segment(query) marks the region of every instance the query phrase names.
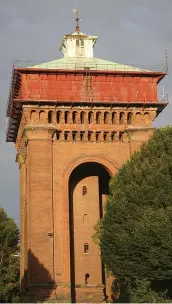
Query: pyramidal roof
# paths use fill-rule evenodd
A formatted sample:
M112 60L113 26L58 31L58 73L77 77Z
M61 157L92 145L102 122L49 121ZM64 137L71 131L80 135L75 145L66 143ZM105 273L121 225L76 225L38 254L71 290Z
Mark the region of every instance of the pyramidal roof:
M62 41L60 48L64 55L64 57L62 58L47 62L42 63L37 65L30 66L29 68L42 69L52 69L81 70L85 69L107 71L107 70L112 71L118 71L129 72L133 71L138 72L145 71L145 70L137 68L134 66L130 66L108 61L94 57L94 47L98 37L94 36L88 35L80 31L78 13L75 9L74 11L77 17L73 20L76 20L76 28L74 32L70 34L64 35Z

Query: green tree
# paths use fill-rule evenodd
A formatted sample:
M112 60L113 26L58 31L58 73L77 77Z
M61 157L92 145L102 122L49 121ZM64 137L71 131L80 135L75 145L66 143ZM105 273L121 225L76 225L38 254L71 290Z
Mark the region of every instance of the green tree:
M142 146L140 151L134 154L126 164L122 166L117 175L112 178L110 184L110 194L107 200L105 216L98 224L96 228L96 236L100 246L102 253L103 260L107 268L124 286L139 285L134 283L139 280L148 280L150 283L158 281L172 280L172 127L166 127L155 131L153 136L148 142ZM128 289L128 301L133 299L132 293Z
M19 231L17 226L15 222L10 218L8 218L6 214L2 208L0 208L0 302L12 302L19 293L19 259L17 255L19 250L18 244L19 240Z

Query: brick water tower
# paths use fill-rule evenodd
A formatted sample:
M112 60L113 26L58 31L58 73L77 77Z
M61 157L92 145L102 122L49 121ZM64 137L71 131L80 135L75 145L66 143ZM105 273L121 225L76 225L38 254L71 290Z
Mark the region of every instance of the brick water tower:
M97 37L84 34L80 31L78 13L76 12L76 28L74 33L63 36L61 51L65 54L63 58L37 65L23 66L18 65L13 68L7 115L9 119L7 134L7 141L15 143L17 154L16 160L20 169L20 188L21 272L21 291L27 295L31 301L44 300L51 297L57 301L78 302L102 302L109 293L109 282L103 266L99 249L92 239L94 232L94 226L103 215L103 209L108 189L109 180L130 157L132 153L138 149L143 142L147 141L152 132L151 123L168 103L159 101L157 91L157 85L165 75L165 71L152 71L119 64L100 59L94 57L93 50Z

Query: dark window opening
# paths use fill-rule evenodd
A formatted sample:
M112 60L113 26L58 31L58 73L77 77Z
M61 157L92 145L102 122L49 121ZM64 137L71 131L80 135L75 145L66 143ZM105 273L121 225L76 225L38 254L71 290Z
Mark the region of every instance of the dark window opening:
M58 111L56 115L56 117L57 123L61 123L61 112Z
M67 141L69 136L69 132L65 132L64 135L65 141Z
M67 110L65 113L65 122L66 124L69 123L69 112Z
M124 124L125 119L125 115L124 112L120 112L119 122L120 124Z
M90 276L87 272L87 274L85 274L85 285L88 285L89 284L89 280Z
M82 194L85 195L87 194L87 187L85 186L83 186L82 190Z
M59 140L60 138L61 133L60 132L56 132L56 139Z
M88 141L91 141L92 137L92 133L90 131L88 134Z
M88 122L89 124L93 123L93 112L89 112L88 115Z
M76 138L77 132L72 132L72 137L73 141L76 141Z
M80 134L80 140L83 141L84 137L84 133L82 131Z
M77 112L73 112L72 114L72 118L73 124L76 124L77 122Z
M113 112L112 115L112 124L117 124L117 116L116 112Z
M98 142L99 141L100 133L98 132L96 132L96 141Z
M110 113L106 112L104 114L104 124L108 124L109 118L109 114Z
M116 133L114 132L112 132L111 135L111 140L114 141L115 139L115 137Z
M85 243L84 246L84 253L87 254L88 254L89 250L89 246L88 243Z
M53 113L54 112L50 111L48 113L48 123L52 123L53 117Z
M80 117L81 124L84 124L85 122L85 112L81 112Z
M99 124L101 123L101 113L99 112L97 113L96 114L96 123Z
M127 115L127 122L128 124L132 124L132 116L133 116L131 112L130 111Z
M120 132L119 135L119 141L123 141L124 137L124 132Z
M107 141L108 137L108 133L104 133L104 141Z

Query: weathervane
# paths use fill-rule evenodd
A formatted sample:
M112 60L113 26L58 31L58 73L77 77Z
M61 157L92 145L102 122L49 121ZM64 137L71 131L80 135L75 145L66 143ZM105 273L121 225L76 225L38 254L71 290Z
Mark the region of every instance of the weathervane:
M76 17L72 20L76 21L76 27L75 31L78 32L80 32L79 21L81 21L81 19L79 17L79 12L75 9L73 9L73 13L77 14L76 15Z

